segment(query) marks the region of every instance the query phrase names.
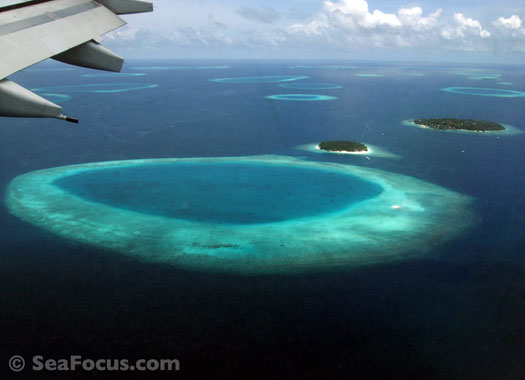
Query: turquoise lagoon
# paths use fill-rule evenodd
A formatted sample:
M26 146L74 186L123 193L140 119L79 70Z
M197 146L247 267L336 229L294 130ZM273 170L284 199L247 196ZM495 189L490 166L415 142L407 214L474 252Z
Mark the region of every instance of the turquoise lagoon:
M255 274L317 271L387 262L427 255L434 244L450 239L460 233L475 221L470 208L471 198L435 185L402 175L369 168L323 162L313 162L285 156L254 156L229 158L152 159L105 162L59 167L32 172L16 177L8 187L6 202L11 213L63 237L86 243L147 262L164 263L195 270Z
M517 97L525 97L525 92L512 90L508 90L495 88L489 88L467 87L447 87L440 90L447 92L468 95L480 96L493 97L504 97L508 98Z
M135 83L105 83L101 84L68 85L60 86L34 88L30 90L40 93L54 92L61 93L59 92L70 93L120 93L129 91L155 88L159 86L157 84Z
M299 89L306 90L320 90L335 89L339 89L343 88L343 86L327 83L304 83L298 82L300 83L289 83L281 84L278 86L285 88Z
M268 99L276 100L293 101L323 101L334 100L338 99L337 97L324 95L314 94L281 94L277 95L270 95L265 97Z
M307 76L300 76L278 75L274 75L272 76L266 76L244 77L220 78L215 79L211 79L212 82L224 83L237 84L242 84L265 83L277 83L293 81L310 78Z

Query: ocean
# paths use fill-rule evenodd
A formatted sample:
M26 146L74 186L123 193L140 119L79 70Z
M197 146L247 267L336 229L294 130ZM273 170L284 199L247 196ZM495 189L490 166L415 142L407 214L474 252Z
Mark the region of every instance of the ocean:
M11 214L5 201L0 205L0 306L2 364L12 356L58 358L80 355L86 358L179 359L181 378L291 378L520 379L525 375L525 133L500 134L443 132L406 126L402 122L413 118L454 117L495 121L525 132L525 68L518 66L433 65L377 62L191 61L127 61L122 75L97 76L98 72L47 62L16 74L11 79L63 105L65 114L81 119L77 126L55 120L0 118L0 186L5 200L9 183L19 175L41 169L93 162L148 159L277 155L330 164L351 165L395 173L443 187L472 199L472 225L441 240L410 248L425 253L383 263L287 273L250 274L185 267L140 259L114 250L63 237ZM331 206L308 180L313 174L306 172L299 182L280 183L282 194L300 200L292 209L269 215L254 214L263 221L283 219L288 211L295 217L318 198L321 209L339 206L339 194ZM326 140L358 140L388 151L394 158L366 155L321 154L296 148ZM144 197L155 200L150 205L112 195L119 207L172 217L171 211L162 210L165 199L146 189ZM197 210L190 218L215 222L230 209L225 203L203 214ZM200 178L227 184L229 178L204 171ZM86 196L106 201L108 196L101 185ZM305 94L300 100L281 100L268 96ZM234 213L233 221L245 223L249 216ZM99 183L100 178L87 175L80 182ZM248 207L252 193L247 192L241 203ZM210 200L196 197L194 208ZM180 190L191 198L193 185ZM276 174L261 172L257 182ZM184 178L191 167L173 174ZM237 182L245 185L252 180L248 175ZM452 87L463 88L455 92L441 90ZM73 180L63 186L79 187ZM314 101L311 94L324 96ZM320 184L333 180L320 178Z

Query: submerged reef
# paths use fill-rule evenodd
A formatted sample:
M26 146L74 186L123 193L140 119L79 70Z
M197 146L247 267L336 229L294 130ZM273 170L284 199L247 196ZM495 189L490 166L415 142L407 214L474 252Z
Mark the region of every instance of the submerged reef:
M195 66L149 66L131 67L135 70L152 71L170 71L191 70L214 70L229 69L233 67L229 65L197 65Z
M324 66L319 66L324 69L341 70L350 70L357 69L357 66L345 65L322 65Z
M69 85L62 86L48 87L34 88L30 90L40 93L51 92L80 93L119 93L136 90L149 89L158 87L158 84L132 83L104 83L102 84Z
M210 81L215 82L222 83L239 84L262 83L272 83L287 82L310 78L307 76L298 76L296 75L292 76L280 75L278 76L268 76L246 77L240 77L224 78L210 79Z
M6 204L11 213L27 221L63 237L105 249L146 262L163 263L190 270L228 272L253 275L268 273L308 272L341 269L420 257L435 252L434 246L461 233L474 222L470 198L436 185L407 176L375 169L324 162L313 162L285 156L256 156L252 157L132 160L94 163L53 168L31 172L17 177L10 183L6 193ZM166 193L170 195L173 188L158 183L167 176L158 170L159 165L174 169L190 167L184 178L175 178L180 183L189 183L188 202L193 196L208 192L223 209L238 207L236 203L220 205L224 190L215 190L216 181L208 175L192 176L199 168L219 170L228 165L245 166L245 173L265 172L267 168L287 170L284 177L259 176L265 180L253 181L236 195L257 206L258 211L281 207L279 196L273 189L279 189L280 179L305 173L314 180L317 174L335 178L327 187L338 199L353 199L357 188L343 184L349 180L361 184L362 197L338 204L336 208L317 210L315 202L307 202L312 209L307 215L253 223L227 223L204 215L206 220L199 221L198 217L187 218L184 213L171 215L150 213L118 203L126 196L144 205L151 200L143 194ZM85 196L84 191L92 192L108 191L114 199L110 202L102 195ZM106 186L103 178L108 178L113 186L126 191L113 191ZM142 176L131 176L120 171L132 171L140 168ZM134 186L130 188L126 178L132 178ZM163 206L169 208L173 200Z
M278 86L285 88L299 89L306 90L319 90L336 89L340 89L344 87L342 86L333 84L325 83L287 83L285 84L281 84Z
M147 74L143 73L131 73L115 72L113 73L107 73L87 74L83 74L84 77L93 78L108 78L127 77L133 77L144 76Z
M52 72L69 71L73 71L76 69L68 67L54 68L46 68L38 67L34 67L32 68L28 68L23 71L28 72Z
M337 97L324 95L314 94L281 94L279 95L274 95L266 96L266 99L278 100L291 101L325 101L338 99Z
M475 80L488 80L486 81L493 80L500 80L500 76L492 75L487 75L485 76L476 76L468 77L468 79Z
M318 65L314 66L308 65L296 65L288 67L291 69L317 69L338 70L350 70L357 69L357 67L356 66L344 65Z
M321 142L319 145L319 149L327 151L344 152L368 152L368 147L361 142L340 140L333 140L331 141Z
M417 119L413 120L415 124L423 127L427 127L442 130L452 129L459 130L463 130L483 132L490 131L501 131L506 130L504 126L498 123L487 121L483 121L471 119L445 118L432 118L428 119Z
M479 96L496 97L504 97L508 98L517 97L521 97L525 96L525 92L519 91L491 88L465 87L448 87L440 89L443 91L448 92L469 95Z
M63 94L49 93L40 93L40 95L48 100L52 101L52 102L60 104L60 103L64 103L70 100L71 100L71 96Z

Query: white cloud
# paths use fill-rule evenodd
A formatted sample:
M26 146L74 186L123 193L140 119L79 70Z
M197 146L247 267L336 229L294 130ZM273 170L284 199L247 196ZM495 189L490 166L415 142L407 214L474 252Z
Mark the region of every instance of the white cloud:
M367 1L363 0L341 0L337 2L327 1L323 2L325 10L338 18L344 24L352 25L356 24L366 28L373 28L379 25L388 25L393 27L397 27L401 26L401 22L395 14L389 14L375 9L372 13L369 10Z
M510 29L517 29L521 28L522 22L521 18L517 15L512 15L511 17L507 18L501 17L497 19L494 23L495 26Z
M221 31L210 29L195 29L190 27L182 29L175 30L172 34L167 36L167 39L173 42L177 45L183 47L199 46L212 47L230 46L234 43L233 39Z
M237 13L243 17L249 20L263 23L268 24L272 24L279 20L281 17L280 13L273 8L265 6L258 8L243 7L237 10Z
M450 13L441 9L433 9L426 12L419 6L404 6L395 11L370 8L367 0L325 0L315 14L301 15L300 22L283 7L271 8L267 6L253 4L253 8L239 8L237 3L218 4L210 0L204 0L198 7L186 1L159 0L164 7L161 12L148 15L150 22L137 23L144 15L136 16L129 22L133 27L122 28L110 34L108 39L113 46L129 47L134 44L142 49L157 49L162 57L171 54L176 56L179 48L190 53L192 48L212 53L223 49L236 50L246 55L269 54L274 57L289 56L295 52L326 57L332 55L338 56L373 51L385 55L395 51L401 56L407 54L414 58L446 55L448 51L457 56L457 51L480 52L525 51L525 27L520 16L514 14L509 17L492 17L493 22L484 27L481 21L487 17L477 16L473 18L465 12ZM312 5L315 0L288 0L294 2L306 1Z
M297 24L291 25L288 29L288 31L295 35L303 34L308 37L317 36L321 37L326 34L330 30L330 26L323 20L314 20L307 24Z
M399 18L402 24L410 27L416 30L427 30L436 27L438 23L438 19L442 12L442 9L438 9L427 17L423 17L423 10L419 7L415 7L411 8L402 8L398 10Z
M503 54L511 52L525 52L525 28L520 17L517 15L513 15L507 18L500 17L492 23L495 27L495 34L497 37L499 42L496 48L500 54Z
M490 39L491 34L488 30L484 29L479 21L465 16L461 13L455 13L452 19L444 19L441 8L425 16L423 9L419 6L399 8L396 13L386 13L380 10L370 11L366 0L333 0L324 2L323 8L313 19L310 23L293 25L287 29L292 34L298 36L302 34L305 38L315 36L317 40L323 33L327 41L336 41L337 48L345 47L350 50L359 48L378 47L386 48L405 47L418 48L423 51L443 48L455 50L464 50L487 49L481 41Z
M349 49L361 47L407 47L420 45L425 38L434 40L436 34L434 30L438 25L442 10L439 9L427 16L423 15L423 10L419 7L401 8L395 13L386 13L380 10L370 11L366 0L339 0L337 1L325 1L322 9L309 24L294 24L288 28L289 32L296 36L302 35L308 37L324 35L328 41L336 41L338 47L344 46Z
M116 41L120 40L125 41L135 41L140 30L139 28L130 26L131 25L127 25L122 28L116 30L109 33L104 36L106 40Z
M454 13L454 19L455 25L453 28L449 28L445 29L442 33L443 37L447 39L462 38L466 38L471 37L478 36L482 38L488 38L492 35L487 30L483 29L480 22L471 18L467 18L461 13Z
M222 24L213 22L206 27L192 28L194 27L183 27L174 29L168 33L160 34L149 30L145 28L138 28L127 26L107 34L105 43L108 47L125 48L129 48L131 44L142 49L170 49L174 47L187 48L198 47L196 48L205 47L212 48L229 47L235 44L235 42Z

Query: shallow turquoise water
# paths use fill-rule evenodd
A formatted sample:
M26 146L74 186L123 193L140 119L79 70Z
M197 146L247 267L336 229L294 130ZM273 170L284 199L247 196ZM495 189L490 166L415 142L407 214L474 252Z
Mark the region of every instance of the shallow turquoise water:
M46 93L43 93L39 94L48 100L51 101L55 103L63 103L68 101L72 99L71 98L69 95L62 94Z
M280 84L280 87L287 88L299 89L308 90L315 90L336 89L340 89L343 87L342 86L334 84L326 83L286 83L284 84Z
M348 69L352 70L357 68L357 66L345 65L324 65L326 66L322 66L319 68L325 69L340 70L344 70Z
M468 79L477 80L499 80L500 78L500 76L492 75L487 75L485 76L474 76L468 77Z
M232 67L228 65L206 65L184 66L176 66L149 66L133 67L131 68L136 70L153 71L161 71L184 70L205 70L224 69L228 69Z
M203 222L250 224L282 221L337 211L350 206L354 203L377 196L383 190L379 185L350 175L329 171L293 167L250 164L183 164L162 164L87 171L59 179L54 183L69 192L89 200L142 213Z
M333 100L338 99L337 97L324 95L312 94L282 94L278 95L274 95L266 96L267 99L277 100L294 101L320 101Z
M443 91L448 92L469 95L479 96L498 97L521 97L525 96L525 92L511 90L507 90L495 88L489 88L467 87L449 87L440 89Z
M211 79L212 82L228 83L235 84L265 83L272 83L287 82L310 78L307 76L300 76L278 75L271 76L265 76L247 77L243 77L223 78Z
M94 84L72 85L49 87L32 88L31 90L39 93L48 92L82 93L82 92L105 93L118 93L136 90L146 89L158 87L158 84L134 83L103 83L101 84Z
M84 77L99 78L108 78L127 77L131 77L144 76L147 74L143 73L123 73L119 72L121 73L109 73L89 74L83 74Z

